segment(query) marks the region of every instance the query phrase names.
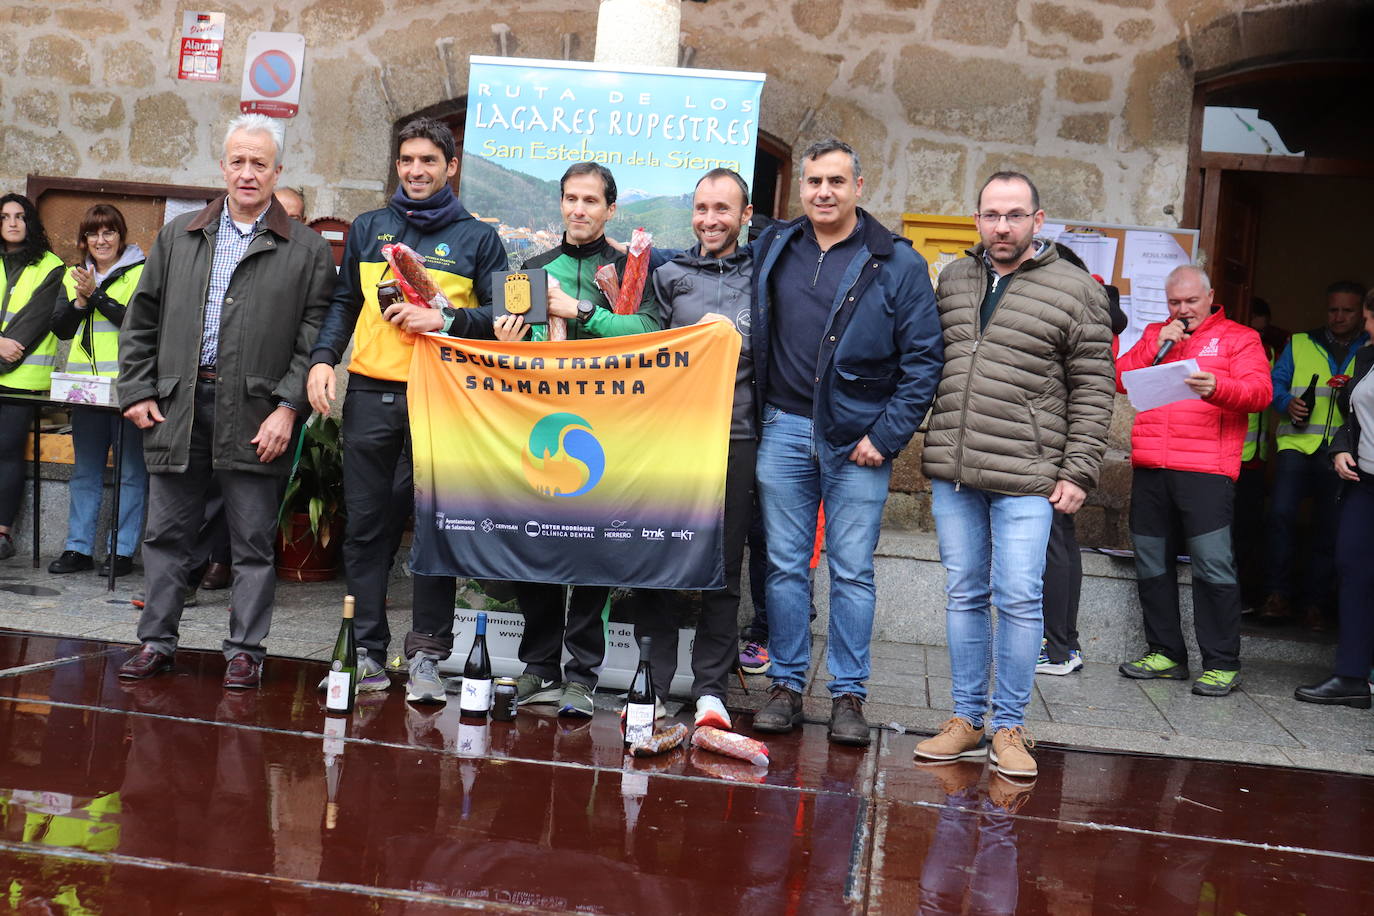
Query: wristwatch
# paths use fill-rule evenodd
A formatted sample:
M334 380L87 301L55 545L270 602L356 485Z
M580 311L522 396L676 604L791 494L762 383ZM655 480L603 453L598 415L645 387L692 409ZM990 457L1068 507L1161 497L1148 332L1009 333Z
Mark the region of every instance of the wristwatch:
M596 310L596 304L589 300L582 299L577 301L577 318L584 323L590 319Z

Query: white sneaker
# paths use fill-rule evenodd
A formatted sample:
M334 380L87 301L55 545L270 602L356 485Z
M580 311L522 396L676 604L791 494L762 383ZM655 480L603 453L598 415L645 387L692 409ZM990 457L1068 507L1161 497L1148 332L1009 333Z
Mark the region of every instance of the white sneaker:
M1067 675L1083 668L1081 653L1077 650L1072 650L1069 659L1062 663L1053 663L1046 658L1037 664L1035 673L1061 676Z
M726 730L731 730L732 726L727 710L719 698L711 695L705 695L696 700L695 727L710 726Z

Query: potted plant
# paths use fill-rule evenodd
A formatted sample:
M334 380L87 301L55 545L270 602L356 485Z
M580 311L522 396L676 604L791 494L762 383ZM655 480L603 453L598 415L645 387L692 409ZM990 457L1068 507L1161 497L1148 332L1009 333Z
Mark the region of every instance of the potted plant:
M280 506L277 542L277 573L279 578L290 581L325 581L336 577L342 536L344 512L342 450L339 420L332 417L316 415L302 428L298 454Z

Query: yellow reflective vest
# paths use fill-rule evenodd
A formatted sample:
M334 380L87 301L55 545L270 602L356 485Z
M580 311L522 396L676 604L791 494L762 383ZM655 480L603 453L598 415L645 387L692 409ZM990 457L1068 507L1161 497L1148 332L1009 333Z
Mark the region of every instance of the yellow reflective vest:
M1317 376L1316 399L1306 425L1300 428L1293 425L1291 418L1285 412L1277 429L1276 445L1279 451L1290 449L1309 455L1317 452L1343 423L1343 418L1332 397L1333 392L1328 383L1332 375L1328 353L1313 341L1307 332L1293 334L1290 343L1293 362L1293 372L1289 390L1295 398L1305 394L1313 376ZM1357 347L1351 346L1341 374L1349 374L1353 367Z
M118 338L119 328L92 305L73 339L65 371L71 373L114 377L118 372ZM127 305L136 289L143 270L143 263L136 263L101 286L105 295L122 305ZM63 286L68 302L75 302L77 297L74 280L70 270L64 275ZM89 325L90 348L87 347L88 336L85 329Z
M38 344L29 348L20 364L10 372L0 376L0 385L20 390L43 391L49 389L57 347L57 338L49 331ZM32 304L34 293L54 269L63 267L61 259L51 252L47 252L36 262L24 268L10 290L5 306L4 328L0 328L0 335L4 334L23 310ZM9 286L9 282L2 259L0 259L0 292ZM53 301L36 303L35 307L52 310Z

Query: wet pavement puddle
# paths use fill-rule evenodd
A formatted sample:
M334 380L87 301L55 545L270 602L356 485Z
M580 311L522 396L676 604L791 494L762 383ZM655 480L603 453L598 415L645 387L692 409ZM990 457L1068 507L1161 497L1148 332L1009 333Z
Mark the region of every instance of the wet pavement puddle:
M348 719L326 719L316 687L324 664L269 657L261 691L223 691L222 656L182 650L172 673L144 682L120 682L115 673L129 647L0 631L0 849L11 907L102 913L422 913L452 911L636 914L1023 913L1374 913L1374 778L1041 746L1039 779L1029 785L1001 778L980 761L921 768L911 762L916 736L879 732L868 751L829 745L822 724L767 738L772 761L766 770L693 748L642 761L624 757L616 714L600 709L591 720L571 720L525 708L512 724L461 718L455 706L421 708L405 703L402 689L362 697Z

